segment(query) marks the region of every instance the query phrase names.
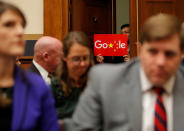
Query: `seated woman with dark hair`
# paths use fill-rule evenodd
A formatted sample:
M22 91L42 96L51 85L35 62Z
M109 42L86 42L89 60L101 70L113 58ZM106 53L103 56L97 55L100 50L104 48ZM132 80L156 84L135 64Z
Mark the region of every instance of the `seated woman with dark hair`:
M64 56L61 64L58 68L57 73L58 73L56 78L52 79L51 85L54 97L55 97L56 101L56 107L58 115L58 118L61 119L71 117L74 111L78 101L80 95L83 91L87 81L87 77L89 69L92 65L93 61L92 60L92 53L90 49L90 45L89 41L87 37L84 33L80 32L71 32L64 38L63 43L63 50Z

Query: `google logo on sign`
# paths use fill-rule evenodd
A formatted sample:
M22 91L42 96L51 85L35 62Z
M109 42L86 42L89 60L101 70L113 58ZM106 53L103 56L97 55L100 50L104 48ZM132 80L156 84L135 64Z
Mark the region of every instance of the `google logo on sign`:
M100 40L96 40L95 43L95 47L98 48L109 48L107 47L112 48L113 48L114 45L112 43L108 44L104 42L103 44ZM120 39L118 43L115 44L117 44L119 48L126 48L126 44L125 43L121 43L121 41Z

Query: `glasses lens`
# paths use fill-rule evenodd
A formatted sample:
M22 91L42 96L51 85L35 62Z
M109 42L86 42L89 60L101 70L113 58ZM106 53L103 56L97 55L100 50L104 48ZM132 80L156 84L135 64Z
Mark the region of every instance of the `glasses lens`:
M78 64L82 61L86 62L89 61L90 56L80 56L82 57L78 56L75 56L71 58L71 61L74 63Z

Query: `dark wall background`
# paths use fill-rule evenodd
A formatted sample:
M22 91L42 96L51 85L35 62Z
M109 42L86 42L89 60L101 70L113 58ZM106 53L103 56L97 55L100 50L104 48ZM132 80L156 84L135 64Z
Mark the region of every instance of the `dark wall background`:
M24 56L33 56L34 54L34 46L37 40L26 40L26 44L25 49Z

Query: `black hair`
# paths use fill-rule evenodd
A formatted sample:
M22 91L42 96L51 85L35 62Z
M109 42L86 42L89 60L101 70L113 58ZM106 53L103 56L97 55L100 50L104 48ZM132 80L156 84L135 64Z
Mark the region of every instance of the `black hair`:
M121 24L121 29L125 28L126 27L130 27L130 24L123 24L122 26Z

